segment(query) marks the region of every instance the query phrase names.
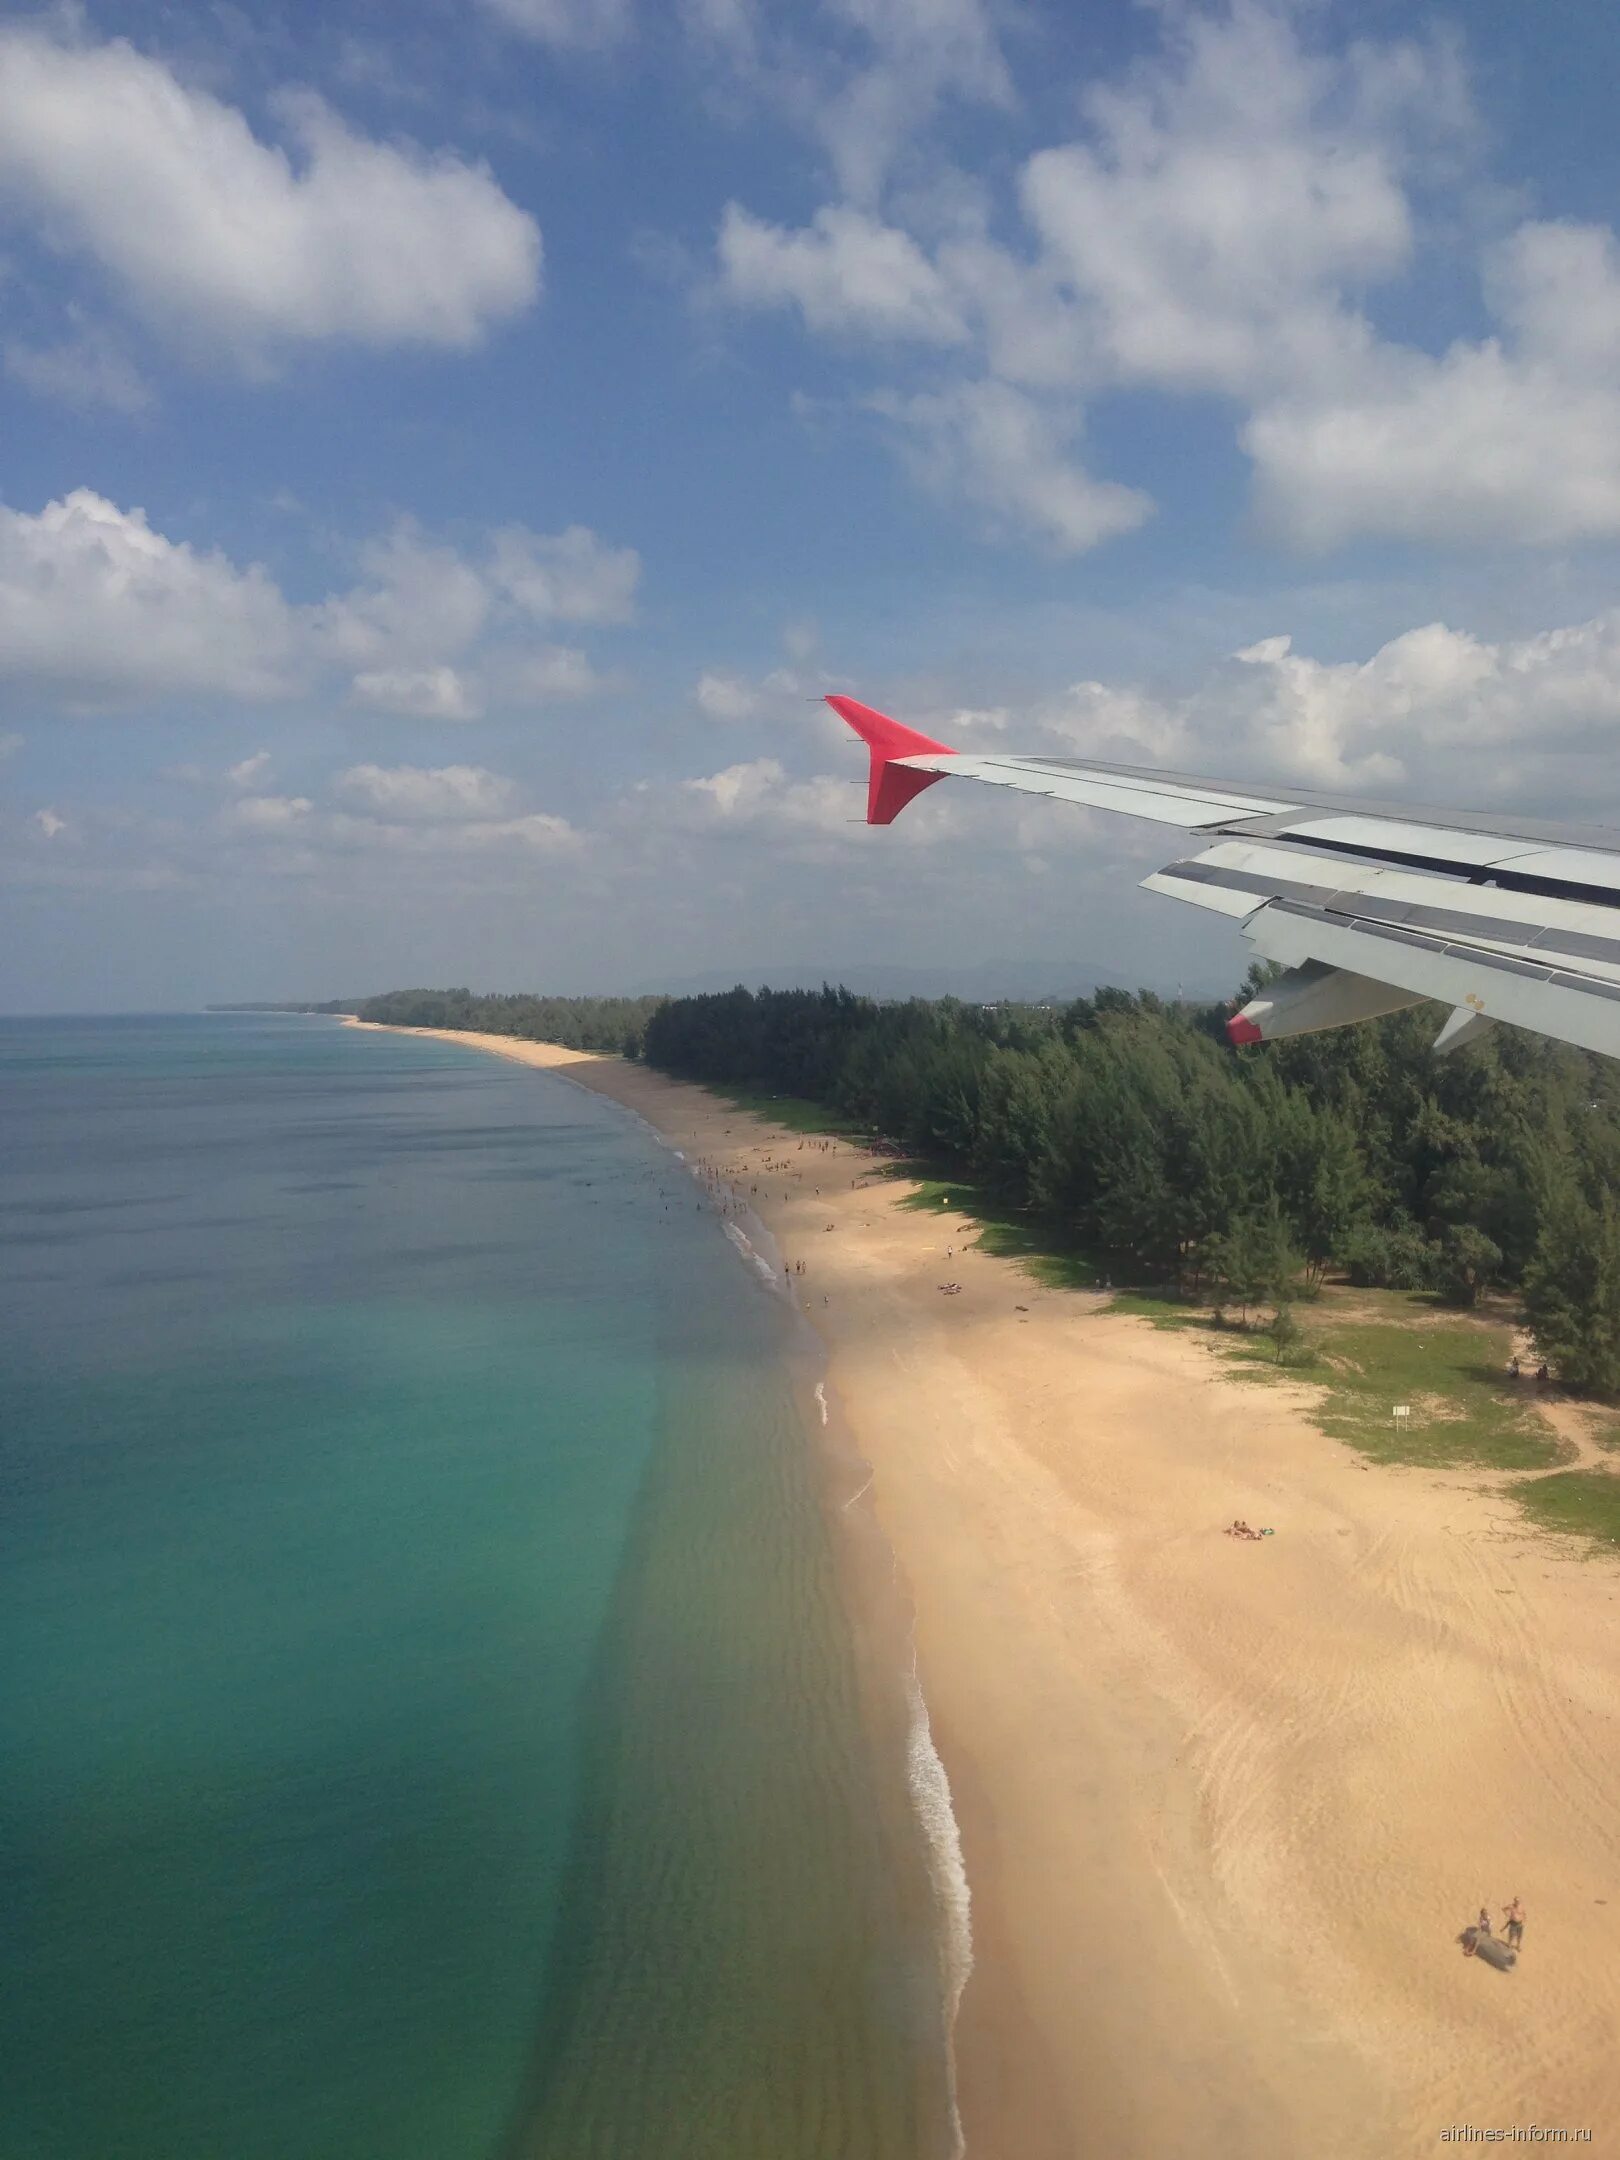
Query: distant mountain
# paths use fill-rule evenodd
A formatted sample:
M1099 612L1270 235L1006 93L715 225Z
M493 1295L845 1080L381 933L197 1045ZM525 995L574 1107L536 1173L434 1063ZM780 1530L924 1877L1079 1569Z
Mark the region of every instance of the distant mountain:
M844 986L859 994L881 999L958 997L969 1002L1066 1002L1110 983L1131 989L1148 988L1168 998L1181 993L1201 1000L1205 995L1201 987L1141 976L1086 959L1034 960L993 960L954 967L864 963L847 966L761 968L712 971L640 985L645 993L665 992L674 996L697 995L736 988L819 989L824 982Z

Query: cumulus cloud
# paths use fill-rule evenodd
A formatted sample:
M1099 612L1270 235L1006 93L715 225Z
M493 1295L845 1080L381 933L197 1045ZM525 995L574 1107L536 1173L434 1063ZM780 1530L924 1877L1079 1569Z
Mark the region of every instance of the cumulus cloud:
M728 205L716 239L720 290L738 305L793 307L814 336L932 347L950 373L886 387L871 401L901 424L896 438L920 478L1072 551L1139 525L1147 499L1084 474L1068 452L1086 399L1111 389L1230 399L1265 523L1288 542L1319 549L1362 535L1552 545L1620 534L1620 243L1610 226L1530 219L1481 249L1476 269L1492 332L1429 351L1382 335L1370 311L1371 296L1413 274L1429 205L1459 225L1471 206L1443 202L1474 129L1462 66L1445 41L1311 43L1309 18L1286 6L1240 0L1224 11L1162 10L1159 50L1121 79L1085 89L1075 138L1034 152L1018 176L1016 237L988 188L959 183L915 191L882 214L854 188L794 230Z
M985 0L828 0L827 12L854 34L863 50L850 72L837 85L821 82L810 88L808 115L825 144L843 191L856 201L871 201L879 192L896 157L946 100L1006 108L1015 101L1011 79Z
M738 722L752 718L759 708L759 698L755 689L743 678L729 671L713 669L702 671L693 694L699 707L709 718L723 722Z
M1530 222L1487 254L1484 283L1502 335L1477 342L1460 341L1438 358L1409 349L1378 346L1353 380L1301 387L1258 410L1243 430L1243 444L1256 463L1261 508L1287 535L1320 548L1366 532L1445 540L1497 537L1547 545L1620 533L1620 247L1608 228Z
M78 489L34 515L0 506L0 677L57 694L69 704L98 705L121 698L213 694L257 701L283 695L296 679L300 639L298 618L268 575L256 566L241 571L220 553L199 551L153 531L142 509L125 511L87 489Z
M742 861L750 848L767 851L756 858L766 877L780 860L790 858L822 862L865 844L865 777L816 773L796 776L779 758L767 756L737 762L712 773L679 780L639 782L605 814L605 833L634 833L643 848L689 850L692 839L736 841ZM942 789L915 808L889 838L891 846L924 851L960 827L963 805L941 801Z
M481 767L458 765L435 768L360 764L338 775L336 790L386 818L432 821L499 818L510 809L517 787L512 780Z
M496 588L522 611L535 619L583 623L621 623L631 618L641 565L635 548L610 546L588 527L572 525L556 535L542 535L520 526L505 527L493 535L489 574Z
M24 684L71 708L92 708L171 697L220 697L260 703L316 693L344 680L353 705L410 718L454 722L472 720L493 704L554 702L593 695L606 685L585 652L535 639L536 616L611 622L621 618L639 566L633 550L611 548L580 526L552 536L506 527L479 551L465 555L405 523L359 549L359 582L321 602L294 606L261 566L241 568L217 551L203 551L156 532L140 508L125 510L88 489L78 489L34 515L0 506L0 680ZM517 570L526 566L537 582L514 598Z
M492 656L483 673L489 700L511 705L539 705L574 701L598 696L609 687L614 679L599 672L585 652L575 647L548 645L536 650L510 650Z
M387 536L363 545L358 559L363 582L320 607L318 629L336 660L359 669L385 661L395 668L412 664L426 668L466 649L482 632L490 616L492 600L488 582L476 566L451 547L427 539L412 520L401 520Z
M1084 681L1015 709L938 716L942 737L973 748L972 731L988 731L1005 750L1090 756L1372 793L1392 791L1420 800L1490 804L1531 798L1564 814L1604 815L1620 805L1620 783L1596 805L1591 799L1593 751L1603 752L1599 770L1611 770L1620 726L1620 613L1619 607L1578 623L1515 639L1493 640L1438 622L1414 626L1360 660L1324 661L1297 650L1286 633L1264 638L1232 654L1190 689L1174 695L1139 685Z
M311 816L315 806L309 798L262 795L247 795L229 804L220 815L227 830L240 833L268 835L282 835L299 826Z
M20 23L0 32L0 191L36 214L46 243L93 260L149 322L252 360L290 344L333 339L377 348L407 343L464 349L536 299L542 243L536 221L509 199L483 165L357 134L313 95L286 95L277 109L290 149L258 140L241 111L192 86L124 41L72 45Z
M312 875L333 864L363 858L442 856L562 856L578 851L583 838L566 818L522 804L519 783L484 767L461 764L433 767L366 762L336 773L325 802L307 795L244 794L220 807L212 827L235 847L249 845L282 875ZM182 856L194 872L207 869L207 853L194 847Z
M820 0L820 6L792 9L775 0L681 0L680 19L698 56L729 69L732 89L764 103L826 152L841 193L859 206L871 206L896 168L905 166L929 125L948 103L1010 110L1016 98L987 0Z
M401 717L460 722L477 718L481 710L468 685L454 668L443 665L431 668L363 670L354 676L350 694L352 701L369 709Z
M1077 552L1141 526L1152 513L1152 499L1141 491L1092 476L1071 456L1072 423L1012 385L986 380L906 397L880 393L871 399L871 408L895 424L904 455L922 481L942 494L962 496L988 514L994 530L1027 529L1061 553Z
M827 776L791 780L781 762L771 757L737 763L714 774L679 782L679 790L697 823L717 828L759 830L836 837L864 818L864 790L857 783Z
M1368 96L1366 48L1334 60L1306 55L1286 14L1241 3L1228 17L1172 16L1169 48L1157 64L1123 88L1094 88L1083 101L1090 138L1033 156L1021 179L1024 210L1050 269L1078 304L1076 366L1108 379L1245 395L1259 385L1354 363L1367 335L1343 292L1401 271L1413 249L1401 130L1420 94L1432 109L1448 95L1444 61L1411 48L1407 99Z
M727 296L755 307L796 306L811 331L949 344L964 341L967 329L944 277L911 236L849 206L828 206L818 211L810 228L793 232L757 218L733 201L723 213L718 244L721 278Z

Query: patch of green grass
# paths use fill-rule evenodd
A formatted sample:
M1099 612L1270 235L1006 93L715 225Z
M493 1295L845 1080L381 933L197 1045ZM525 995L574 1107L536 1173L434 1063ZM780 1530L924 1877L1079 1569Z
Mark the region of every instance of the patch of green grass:
M1610 1550L1620 1545L1620 1476L1603 1470L1570 1470L1527 1481L1516 1490L1516 1496L1532 1518L1545 1527L1588 1537Z
M1510 1327L1474 1318L1440 1318L1434 1301L1421 1294L1356 1292L1327 1288L1319 1299L1294 1308L1301 1339L1281 1365L1258 1315L1246 1330L1234 1318L1221 1325L1209 1310L1186 1301L1169 1288L1122 1291L1109 1309L1139 1316L1160 1328L1205 1331L1242 1378L1263 1382L1301 1378L1327 1391L1315 1417L1321 1428L1377 1460L1422 1465L1479 1464L1512 1469L1542 1469L1557 1463L1560 1446L1526 1395L1504 1376L1513 1341ZM1399 1402L1409 1405L1410 1417L1397 1422L1391 1413Z
M912 1213L967 1216L975 1223L975 1233L968 1241L972 1249L1016 1262L1025 1274L1045 1287L1055 1289L1094 1289L1103 1278L1094 1258L1063 1242L1058 1228L1008 1204L987 1187L959 1177L930 1174L927 1164L895 1162L889 1174L912 1181L915 1187L897 1205Z
M1221 1334L1209 1310L1191 1304L1169 1287L1146 1286L1115 1291L1108 1310L1112 1313L1144 1318L1161 1329L1199 1329Z
M1323 1429L1378 1460L1441 1465L1468 1463L1518 1469L1547 1467L1559 1460L1559 1441L1505 1374L1513 1340L1508 1328L1463 1320L1433 1321L1412 1316L1334 1323L1330 1317L1309 1332L1329 1395L1319 1415ZM1391 1414L1396 1403L1409 1404L1411 1417L1398 1423Z

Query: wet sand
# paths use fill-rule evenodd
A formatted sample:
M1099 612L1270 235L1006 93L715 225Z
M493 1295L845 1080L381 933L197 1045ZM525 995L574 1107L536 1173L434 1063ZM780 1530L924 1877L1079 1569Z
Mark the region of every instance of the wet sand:
M1620 2148L1620 1563L1523 1523L1490 1473L1373 1467L1311 1425L1309 1387L1243 1385L1204 1343L1104 1312L1096 1297L1040 1290L1012 1264L966 1250L971 1224L902 1207L908 1188L847 1142L828 1150L636 1065L498 1037L454 1038L567 1076L635 1109L685 1152L721 1167L804 1271L791 1284L829 1348L831 1383L874 1475L873 1500L915 1600L921 1676L955 1798L974 1901L975 1965L957 2031L961 2102L971 2160L1229 2154L1251 2160L1431 2152L1460 2127L1591 2130L1594 2153ZM1508 1976L1462 1956L1455 1938L1484 1901L1494 1913L1515 1893L1528 1908L1524 1957ZM1278 1532L1253 1546L1220 1534L1236 1515Z

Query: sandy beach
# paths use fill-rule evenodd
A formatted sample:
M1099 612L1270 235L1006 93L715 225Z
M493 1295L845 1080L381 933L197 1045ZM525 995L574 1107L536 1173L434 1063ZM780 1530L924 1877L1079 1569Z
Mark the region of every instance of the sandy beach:
M825 1148L636 1065L494 1036L450 1038L556 1071L635 1109L677 1146L718 1166L804 1270L791 1284L828 1347L830 1382L874 1475L873 1500L915 1601L920 1674L955 1798L972 1892L976 1960L957 2031L961 2103L970 2160L1209 2155L1265 2160L1432 2152L1464 2129L1591 2132L1590 2151L1620 2153L1620 1563L1524 1524L1489 1473L1374 1467L1311 1425L1309 1388L1244 1386L1205 1344L1032 1283L1014 1264L969 1251L970 1224L899 1207L907 1189L847 1142ZM1455 1938L1484 1902L1496 1918L1515 1893L1528 1908L1524 1956L1506 1976L1462 1955ZM1252 1546L1220 1534L1235 1515L1277 1531Z

